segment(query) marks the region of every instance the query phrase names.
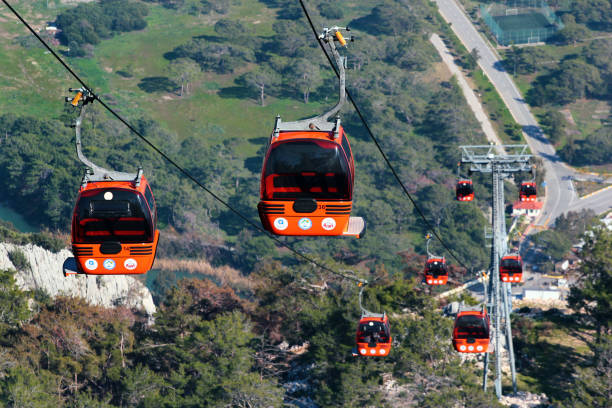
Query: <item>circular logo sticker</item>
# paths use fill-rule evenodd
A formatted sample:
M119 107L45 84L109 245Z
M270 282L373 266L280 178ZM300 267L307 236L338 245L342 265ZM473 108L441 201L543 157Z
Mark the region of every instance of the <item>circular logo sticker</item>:
M136 260L131 258L129 258L124 261L124 267L128 270L132 270L136 269L138 265Z
M103 267L108 270L113 270L116 266L116 264L114 260L110 259L106 259L103 263Z
M312 221L308 218L301 218L298 222L298 226L303 230L307 230L311 228L312 226Z
M329 231L333 230L336 226L336 222L335 219L331 218L324 218L322 221L321 225L323 229Z
M273 223L275 228L278 230L282 231L288 228L288 222L285 218L279 217L280 218L276 218Z
M95 270L98 266L98 264L96 260L94 259L87 259L85 262L85 267L89 270Z

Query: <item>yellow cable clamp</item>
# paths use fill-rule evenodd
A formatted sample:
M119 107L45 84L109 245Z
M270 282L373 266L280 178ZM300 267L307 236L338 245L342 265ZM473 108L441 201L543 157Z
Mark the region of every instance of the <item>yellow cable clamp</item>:
M346 40L343 36L340 31L336 31L335 35L337 39L342 46L346 46Z
M83 95L84 94L80 91L79 90L73 99L72 98L71 104L72 106L77 107L79 102Z

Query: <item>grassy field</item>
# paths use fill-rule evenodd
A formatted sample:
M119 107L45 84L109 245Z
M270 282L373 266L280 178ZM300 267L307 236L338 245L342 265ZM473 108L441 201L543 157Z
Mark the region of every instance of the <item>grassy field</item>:
M516 85L523 96L527 94L527 93L531 87L531 84L534 78L534 76L514 76L513 78L515 85Z
M234 86L234 75L220 75L204 72L193 82L193 93L181 97L175 92L161 92L147 93L137 87L143 77L167 77L169 61L163 55L196 36L215 35L214 24L218 18L205 15L193 16L173 11L148 2L147 28L138 32L123 33L103 41L94 48L94 58L64 58L79 76L99 94L112 96L116 108L129 119L142 115L149 116L177 134L180 140L184 135L196 132L212 142L219 142L219 138L228 137L241 139L236 148L239 155L252 155L261 147L262 139L269 135L276 113L291 121L323 110L321 104L314 102L305 104L296 99L279 99L268 97L264 108L244 88ZM0 24L0 29L13 40L0 43L0 111L20 113L26 111L35 116L57 117L63 109L63 99L69 87L78 85L53 58L50 54L41 48L25 49L14 41L15 37L27 35L27 31L3 9ZM264 36L272 35L272 23L275 19L274 11L259 2L242 2L240 6L231 9L231 18L239 17L245 26L254 33ZM54 19L58 9L46 9L43 2L36 2L33 7L22 7L18 10L39 27ZM238 111L242 120L234 120ZM59 51L65 51L65 47L58 46ZM132 54L135 49L139 50L137 55Z
M522 143L524 140L522 134L520 141L514 140L505 132L505 128L515 125L516 123L510 112L497 92L482 70L478 68L471 77L476 87L479 91L481 96L481 100L485 109L489 113L489 117L496 132L504 144L515 144L518 142Z
M584 138L596 130L604 125L604 121L610 117L611 111L611 107L610 103L603 101L582 99L566 106L566 107L571 113L574 124L570 123L568 124L570 129L574 129L580 132L581 138Z
M582 197L586 195L600 190L611 185L607 183L600 183L588 181L573 181L574 186L578 195L578 196Z
M580 99L575 102L556 109L564 115L566 125L565 136L558 141L556 145L557 150L563 148L571 137L575 140L583 140L587 138L595 131L605 125L611 114L612 109L611 105L607 102L599 100L585 99ZM531 107L532 112L539 118L542 118L549 108L537 107ZM602 169L593 171L599 172ZM605 172L610 170L603 169Z
M17 42L20 37L29 35L29 33L6 8L2 7L0 11L0 34L4 40L0 44L0 112L22 112L27 111L35 115L54 115L61 110L61 93L62 85L68 78L64 70L55 62L50 54L40 47L25 48ZM45 16L32 10L32 7L24 7L20 4L15 4L15 8L20 12L26 15L34 27L39 28L44 27L44 22L51 18L51 14ZM58 100L59 108L48 102Z
M202 72L192 82L192 92L181 97L175 92L146 92L138 87L143 78L171 76L168 69L170 61L163 55L197 36L215 36L214 25L219 18L239 18L248 30L260 36L273 36L272 24L276 19L276 12L257 1L243 1L237 6L231 6L229 15L191 15L162 7L155 3L146 3L149 10L146 28L140 31L118 34L95 45L92 58L71 58L62 56L81 78L129 120L142 116L152 118L177 135L179 139L196 132L211 143L218 143L225 138L232 138L236 153L241 156L253 156L261 147L272 128L275 115L279 114L287 121L314 115L331 105L312 98L308 105L297 99L266 97L266 106L262 107L248 90L235 84L234 78L254 67L247 65L232 75L221 75L211 72ZM64 108L63 100L68 88L79 85L44 49L36 47L25 49L14 38L29 34L5 9L0 9L0 30L4 30L12 40L0 42L0 112L26 112L35 116L58 117ZM53 20L61 8L46 8L46 0L19 4L17 9L38 28ZM353 14L363 13L367 5L348 3L343 22L350 21ZM63 46L53 46L61 53L68 49ZM429 80L437 80L440 73L436 71ZM234 120L238 111L242 120ZM318 50L314 50L317 56L323 60ZM331 76L331 71L322 74Z

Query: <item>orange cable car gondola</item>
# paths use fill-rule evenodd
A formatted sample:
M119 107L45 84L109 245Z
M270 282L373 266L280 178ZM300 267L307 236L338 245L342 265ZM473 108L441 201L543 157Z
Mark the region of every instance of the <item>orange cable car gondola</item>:
M535 182L522 182L520 186L519 195L520 202L521 201L536 201L537 197L536 185Z
M518 254L509 254L501 258L499 270L501 282L505 282L518 283L522 282L522 257Z
M485 305L476 310L460 309L456 317L454 325L452 342L455 350L461 353L483 353L489 351L490 337L490 322Z
M424 272L425 276L425 282L429 285L443 285L447 284L448 278L448 272L445 259L444 257L434 257L428 259L426 263Z
M388 317L384 312L381 314L368 311L362 305L362 295L365 285L360 281L359 303L362 314L358 324L356 336L356 346L353 352L353 356L376 356L380 357L388 356L390 352L392 343L392 338L390 332L390 327Z
M474 197L474 189L472 180L469 178L461 177L460 172L460 168L461 162L459 162L457 168L456 198L457 201L473 201Z
M337 114L345 101L345 57L341 57L335 48L334 40L346 43L340 33L341 28L335 27L324 31L320 38L328 45L337 62L340 80L340 99L336 106L323 115L304 120L292 122L283 122L277 115L273 132L269 140L262 168L260 194L258 210L263 227L268 231L276 235L309 236L347 236L362 237L365 231L365 221L360 217L351 217L355 170L351 148L345 132L338 116L333 123L327 119Z
M428 258L425 265L424 272L424 282L428 285L443 285L447 284L448 278L448 271L445 259L442 255L442 257L434 255L429 252L429 245L431 237L428 233L427 238L427 248Z
M87 90L78 89L76 97L66 99L76 107L80 105L80 114L76 122L76 142L78 158L87 166L75 205L72 220L72 247L76 265L70 267L65 264L64 275L84 274L107 275L144 274L151 269L155 256L160 232L156 227L157 216L154 196L141 168L134 174L111 171L97 166L85 157L81 149L81 125L86 103L93 102L94 98Z
M535 172L536 166L535 168L535 164L532 168L532 179L529 181L525 181L520 184L519 191L519 201L536 201L537 199L536 179Z
M456 199L459 201L473 201L474 197L474 189L473 185L472 180L468 179L461 179L457 181L456 190Z

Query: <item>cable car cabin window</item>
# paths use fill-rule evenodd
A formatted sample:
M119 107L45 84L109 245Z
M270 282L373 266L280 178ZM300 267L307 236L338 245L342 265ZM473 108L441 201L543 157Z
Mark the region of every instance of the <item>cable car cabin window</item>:
M155 202L153 195L149 186L147 184L145 191L145 197L149 206L149 208L153 216L153 224L157 223L156 222L156 214L157 216Z
M346 135L345 133L342 138L342 147L347 157L351 157L351 151L347 136Z
M469 338L489 339L489 329L483 317L472 315L463 315L458 318L455 327L455 338Z
M352 158L352 154L348 140L345 133L342 137L342 147L347 158L350 162L351 168L350 168L352 173L354 174L354 164Z
M270 153L266 164L264 184L264 199L291 199L306 198L340 200L351 200L351 189L349 164L346 156L338 144L322 140L298 140L280 143L273 147Z
M457 193L462 196L468 195L474 192L473 186L471 183L461 182L457 185L456 189Z
M373 340L378 343L387 343L389 340L389 334L385 326L382 322L366 322L368 323L360 324L359 327L358 342L372 342Z
M427 272L428 274L437 275L443 275L447 274L447 272L446 268L443 263L439 262L435 263L428 263L427 266Z
M74 235L76 243L99 243L111 241L116 241L124 243L153 242L153 227L152 218L144 198L141 193L122 189L97 189L85 192L81 195L75 209L73 226L75 227Z
M533 185L529 184L525 184L521 186L521 193L524 195L531 196L536 195L536 189Z
M503 259L502 258L500 267L506 272L512 273L517 272L522 272L522 266L520 261L515 259Z

